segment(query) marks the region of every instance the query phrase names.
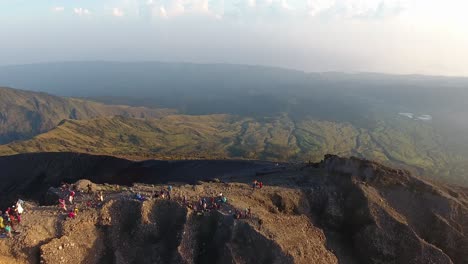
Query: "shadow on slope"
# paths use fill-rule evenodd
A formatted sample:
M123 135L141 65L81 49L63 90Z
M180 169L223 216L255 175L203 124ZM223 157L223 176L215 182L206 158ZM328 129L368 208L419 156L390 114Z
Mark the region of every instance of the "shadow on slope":
M159 161L155 160L138 162L107 156L98 156L74 153L34 153L0 157L0 192L4 194L0 207L5 207L19 197L45 202L45 195L49 187L58 186L63 182L73 183L81 179L87 179L100 184L105 183L123 185L131 185L135 183L161 184L171 182L175 182L195 184L199 181L225 177L236 177L242 175L255 175L255 172L267 168L273 167L274 163L255 161L229 160L204 160L182 161Z

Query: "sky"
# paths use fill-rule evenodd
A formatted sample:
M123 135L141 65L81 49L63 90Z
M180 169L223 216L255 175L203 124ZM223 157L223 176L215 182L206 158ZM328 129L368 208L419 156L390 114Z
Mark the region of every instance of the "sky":
M276 66L313 72L330 71L444 75L468 76L468 1L456 0L226 0L0 0L0 65L35 63L39 62L100 60L121 61L168 61L206 63L227 63Z

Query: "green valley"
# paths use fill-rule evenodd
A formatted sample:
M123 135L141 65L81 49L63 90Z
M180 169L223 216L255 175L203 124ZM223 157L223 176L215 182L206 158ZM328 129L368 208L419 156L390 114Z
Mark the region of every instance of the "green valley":
M340 73L309 73L278 68L255 66L214 64L158 63L73 62L48 64L26 65L15 67L0 67L0 79L6 84L35 90L39 92L0 88L0 155L35 152L75 152L110 155L136 159L156 158L161 159L252 159L293 162L319 161L327 154L365 158L411 170L419 174L468 185L468 138L465 133L468 128L466 104L468 79L431 76L412 76L365 73L354 74Z
M309 161L316 162L322 159L325 154L333 154L362 157L401 167L456 182L464 182L463 179L447 172L447 168L451 167L460 171L465 171L460 166L464 159L460 156L456 156L444 150L444 146L431 125L423 122L413 123L400 117L378 122L374 127L359 128L350 124L316 120L308 118L297 121L284 114L276 118L250 118L228 115L206 115L202 116L172 115L151 119L141 119L119 116L86 120L66 120L50 131L28 140L15 142L0 146L0 155L35 152L75 152L112 155L133 158L188 159L257 159L279 161Z

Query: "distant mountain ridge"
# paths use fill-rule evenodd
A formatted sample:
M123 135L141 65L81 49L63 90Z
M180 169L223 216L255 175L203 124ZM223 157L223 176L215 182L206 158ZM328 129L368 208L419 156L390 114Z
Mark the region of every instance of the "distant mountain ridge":
M79 99L58 97L44 93L19 90L10 88L0 87L0 144L32 137L36 135L47 131L55 127L64 119L86 119L98 117L112 116L119 115L131 117L159 117L171 112L171 110L165 109L150 109L142 107L134 107L114 105L108 105Z

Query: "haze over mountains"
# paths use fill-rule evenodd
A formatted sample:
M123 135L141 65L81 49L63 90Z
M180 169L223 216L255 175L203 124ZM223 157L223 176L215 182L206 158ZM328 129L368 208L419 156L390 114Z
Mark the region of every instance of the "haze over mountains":
M79 62L24 65L0 67L0 85L51 93L62 96L87 98L72 99L8 89L1 89L0 105L2 121L1 143L7 143L17 139L30 139L0 146L1 154L46 151L72 151L116 155L137 155L172 158L237 158L291 161L318 161L327 153L370 158L389 164L413 169L421 173L460 183L467 183L468 139L465 132L468 127L468 122L465 117L468 112L468 79L425 76L402 76L378 74L311 73L275 68L235 65L207 65L147 62L143 63ZM410 113L417 118L410 118L399 113ZM81 121L60 121L64 119L85 119ZM100 103L134 106L109 106Z

